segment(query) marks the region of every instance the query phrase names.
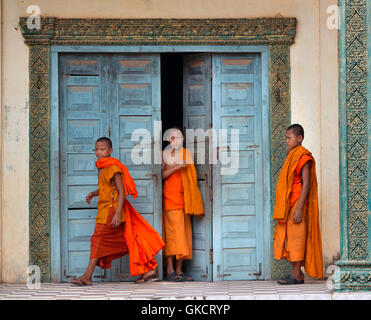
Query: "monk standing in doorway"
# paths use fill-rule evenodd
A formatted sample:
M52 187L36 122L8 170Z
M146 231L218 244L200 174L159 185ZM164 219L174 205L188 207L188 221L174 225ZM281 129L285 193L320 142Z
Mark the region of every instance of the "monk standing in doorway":
M97 265L104 269L110 268L112 260L119 258L129 253L130 271L130 275L133 276L143 275L136 283L140 283L148 281L155 276L155 269L157 266L154 256L163 248L164 244L159 234L155 230L135 209L126 198L129 194L137 198L137 192L135 183L129 173L128 169L117 159L110 157L112 151L112 143L109 138L103 137L97 140L95 146L95 151L97 158L96 165L98 169L98 190L89 193L86 197L86 201L90 203L93 197L98 196L98 212L96 218L96 224L94 232L91 238L91 249L90 260L86 272L81 276L77 278L69 278L70 282L77 285L92 285L92 275Z
M274 234L274 259L285 259L291 262L292 269L292 273L281 279L278 283L284 285L304 283L304 276L300 266L304 266L305 271L309 277L319 278L323 278L323 263L321 237L319 223L318 200L317 182L315 165L315 161L311 153L301 145L304 138L304 131L302 126L298 124L293 124L287 128L286 135L287 157L281 170L276 189L275 206L273 217L277 222Z
M192 228L190 215L195 215L199 216L204 214L204 207L200 191L197 184L197 174L192 160L192 156L191 152L183 147L184 136L179 128L174 127L166 131L164 135L169 144L163 151L162 173L163 185L163 237L165 244L164 250L165 262L167 269L167 281L193 281L191 275L182 272L182 268L183 260L192 259Z

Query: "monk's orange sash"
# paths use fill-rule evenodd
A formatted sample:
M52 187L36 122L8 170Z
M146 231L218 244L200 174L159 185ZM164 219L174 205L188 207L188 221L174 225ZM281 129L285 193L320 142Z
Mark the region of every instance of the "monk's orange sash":
M289 203L294 177L294 172L302 155L306 154L312 157L310 173L310 188L307 201L308 200L305 213L303 212L306 219L307 231L306 249L304 266L306 272L310 277L319 278L323 278L323 266L322 247L319 220L318 197L318 188L317 183L315 162L313 156L308 150L301 146L298 146L289 153L281 170L276 189L275 206L273 215L273 219L276 219L278 223L286 223L288 214L290 208Z
M105 157L107 158L100 159L96 161L96 165L98 169L102 168L106 168L111 166L114 165L118 166L123 172L123 183L125 192L125 196L132 195L134 199L136 198L138 194L137 191L135 183L130 174L126 166L120 162L121 161L117 159L112 157Z
M183 188L184 196L185 213L191 215L203 215L205 211L204 210L203 202L201 193L198 187L197 180L197 175L190 151L185 148L182 148L183 160L186 160L188 164L186 168L180 168L181 172Z
M130 273L131 276L135 276L143 274L154 269L157 265L154 257L165 245L161 237L157 232L135 209L125 197L124 206L124 210L126 219L124 227L124 234L129 253ZM109 157L98 160L95 165L99 168L105 168L114 165L118 166L123 172L123 182L126 196L131 194L135 199L137 196L137 192L135 183L125 165L124 165L117 159Z

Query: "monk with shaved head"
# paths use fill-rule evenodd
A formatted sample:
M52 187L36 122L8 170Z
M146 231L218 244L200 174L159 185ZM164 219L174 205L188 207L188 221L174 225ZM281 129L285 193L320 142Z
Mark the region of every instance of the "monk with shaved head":
M305 271L309 277L319 278L323 278L323 263L321 237L319 225L318 197L316 171L314 158L312 154L301 145L304 138L304 130L302 126L298 124L293 124L287 128L286 133L287 157L281 170L277 185L276 191L275 206L273 216L277 223L274 233L274 259L284 259L290 261L292 268L292 273L281 279L278 283L283 285L298 284L304 284L304 275L300 268L304 266Z

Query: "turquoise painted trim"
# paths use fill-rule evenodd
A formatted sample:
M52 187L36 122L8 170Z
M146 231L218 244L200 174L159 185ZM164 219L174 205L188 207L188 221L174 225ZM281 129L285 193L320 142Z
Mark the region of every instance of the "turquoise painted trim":
M338 90L339 100L339 194L339 201L340 206L339 210L340 214L340 234L341 260L348 260L348 223L347 219L348 215L348 209L347 200L348 196L347 179L347 139L346 116L346 39L345 16L345 0L339 0L340 16L340 28L338 33L339 77L339 86Z
M271 135L270 124L270 96L269 92L270 88L269 79L269 50L267 46L264 46L261 51L261 68L262 110L262 147L263 153L262 162L268 164L267 168L263 168L263 209L264 215L263 219L264 223L263 229L264 237L264 254L263 279L267 280L272 278L272 248L271 244L272 240L272 224L271 217L272 207L271 194L272 190L271 165L271 148L270 139Z
M150 52L156 52L160 53L171 52L239 52L261 52L263 48L268 48L268 45L256 46L211 46L201 46L203 45L195 46L128 46L57 46L53 45L55 46L51 46L51 52L85 52L108 53L115 53L136 52L134 53L143 52L143 53Z
M59 98L58 91L59 93L58 64L58 53L51 52L51 90L50 94L51 98L50 115L50 181L51 179L50 188L50 235L51 243L50 247L51 253L51 281L56 282L61 282L61 236L60 232L61 228L60 209L60 192L59 188L60 184L59 177Z
M51 281L61 281L61 249L59 189L59 123L58 108L59 102L58 57L59 53L71 52L72 53L88 52L107 53L132 52L227 52L247 52L261 53L262 71L262 106L263 144L262 148L263 154L263 159L269 165L263 169L263 173L264 185L268 187L264 189L264 225L270 227L264 227L264 257L262 269L262 279L270 279L272 275L271 246L272 237L271 218L272 206L271 197L272 187L271 170L270 127L269 70L269 45L253 46L162 46L157 46L51 46L51 111L50 131L51 133L50 142L51 158L50 162L51 174L51 188L50 192L51 210L51 237L52 241L51 250Z
M368 256L371 261L371 1L368 1L367 10L367 22L368 20L367 28L367 37L368 59L368 75L367 82L368 86L367 103L367 108L368 134Z

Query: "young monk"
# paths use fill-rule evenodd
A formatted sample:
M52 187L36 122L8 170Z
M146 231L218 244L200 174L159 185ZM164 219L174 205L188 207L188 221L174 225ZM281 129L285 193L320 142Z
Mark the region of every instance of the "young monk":
M165 138L170 143L163 151L162 173L163 185L163 237L165 244L164 253L165 261L167 268L167 281L193 281L192 277L188 274L182 272L182 268L183 260L192 259L192 228L190 215L200 215L204 214L204 207L200 191L197 184L197 174L192 160L192 156L191 152L183 147L183 143L184 137L180 129L173 127L165 132ZM176 261L174 270L174 260Z
M95 146L95 151L97 159L96 164L98 171L98 190L89 193L86 197L86 200L89 204L93 198L98 196L98 212L96 218L96 224L94 232L91 238L91 251L90 260L86 272L81 276L77 278L69 278L71 283L79 285L92 285L92 275L96 265L104 269L111 267L111 261L121 257L128 253L130 264L130 272L131 276L143 275L136 283L142 283L148 281L154 277L157 264L154 258L158 251L162 249L164 244L160 236L134 208L125 197L132 194L135 199L137 195L135 183L131 177L127 168L117 159L109 157L113 151L112 147L112 143L109 138L103 137L97 140Z
M323 278L323 266L321 237L319 225L318 202L317 181L316 176L315 161L311 153L301 145L304 138L304 131L301 125L297 124L293 124L287 128L286 134L287 156L279 177L276 190L275 206L273 217L277 222L274 234L274 259L285 259L291 262L292 269L292 273L277 282L282 285L299 284L304 284L304 276L300 266L304 266L306 274L310 277L319 278Z

